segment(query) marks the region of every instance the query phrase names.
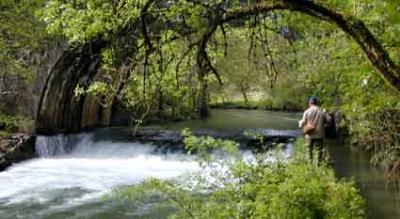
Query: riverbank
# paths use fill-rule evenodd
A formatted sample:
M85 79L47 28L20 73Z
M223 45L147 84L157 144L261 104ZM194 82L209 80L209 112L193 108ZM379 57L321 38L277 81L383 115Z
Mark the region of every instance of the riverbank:
M368 210L369 218L374 219L396 219L400 217L398 202L398 194L396 190L397 185L387 179L384 174L384 168L377 166L371 165L370 158L371 155L359 147L351 146L350 142L342 140L331 140L327 142L327 146L332 162L331 166L335 170L335 174L338 179L345 178L352 178L355 182L366 202Z
M235 101L217 102L211 103L210 106L213 109L234 109L255 110L266 110L270 111L291 112L298 113L303 111L304 107L302 106L291 104L290 103L277 105L273 103L273 102L269 100L252 101L248 100L250 101Z
M21 133L14 133L0 139L0 171L4 170L8 167L14 163L17 163L29 159L33 158L35 155L35 151L34 147L35 141L35 137L29 134Z

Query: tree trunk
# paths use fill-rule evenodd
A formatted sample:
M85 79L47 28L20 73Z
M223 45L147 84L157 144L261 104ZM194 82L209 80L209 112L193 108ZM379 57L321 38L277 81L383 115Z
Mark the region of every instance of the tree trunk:
M198 76L200 84L200 94L199 113L201 118L205 118L209 116L208 97L208 84L206 79L207 73L212 72L212 68L210 63L208 57L206 50L208 41L213 34L217 28L217 26L213 24L212 28L207 29L207 31L203 33L201 40L199 41L199 45L197 53L197 58ZM221 81L218 75L215 71L214 73L219 79L220 83Z
M158 105L158 111L157 113L159 118L161 118L164 110L164 102L162 89L160 88L161 89L157 89Z
M248 98L245 87L243 87L245 86L241 84L240 86L240 90L244 99L245 104L247 105L249 101L248 102Z
M201 118L207 118L209 115L208 96L208 85L207 81L204 77L200 77L200 91L199 106L199 114Z

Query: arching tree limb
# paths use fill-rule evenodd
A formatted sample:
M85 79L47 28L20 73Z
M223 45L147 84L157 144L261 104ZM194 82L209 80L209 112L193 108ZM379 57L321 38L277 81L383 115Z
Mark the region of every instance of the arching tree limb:
M251 15L268 12L274 10L287 10L300 12L331 23L335 24L354 39L365 53L372 64L391 87L400 92L400 68L389 56L382 46L362 21L351 16L347 16L339 13L315 2L306 0L265 0L258 3L251 4L237 8L232 8L228 10L224 19L219 22L226 22Z
M223 83L221 77L220 77L218 72L212 64L209 58L207 51L207 44L209 40L213 34L217 29L218 25L213 25L213 27L209 29L209 30L205 32L199 42L197 54L197 62L199 69L200 73L200 77L204 77L208 72L212 72L217 78L220 84L222 85Z

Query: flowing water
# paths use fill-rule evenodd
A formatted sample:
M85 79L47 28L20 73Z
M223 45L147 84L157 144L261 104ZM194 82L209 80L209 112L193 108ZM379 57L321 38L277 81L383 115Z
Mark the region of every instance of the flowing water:
M96 133L74 135L38 136L36 143L37 158L25 162L19 163L0 173L0 219L28 218L36 219L47 218L51 219L68 218L163 218L172 210L168 207L155 209L148 206L139 208L111 199L103 198L114 189L138 183L149 177L164 178L178 178L183 174L192 172L198 169L197 163L189 156L179 153L160 153L155 145L116 140L113 136L103 136L99 140L94 137ZM372 218L382 218L386 219L399 218L394 197L394 193L391 187L385 188L384 178L381 170L370 166L366 155L358 151L351 150L342 143L335 142L330 144L329 150L334 161L334 167L340 177L354 177L368 203ZM250 128L267 128L280 130L285 129L295 129L299 118L302 114L294 113L271 112L256 110L212 110L212 117L206 120L188 121L175 123L161 124L162 128L180 128L189 127L193 129L224 129L228 130Z
M179 154L157 154L155 146L136 143L125 143L108 141L93 142L90 133L73 136L64 136L60 135L49 137L39 136L36 143L36 147L39 157L13 166L4 172L0 173L0 218L106 218L110 218L110 215L119 215L118 218L136 218L120 203L114 203L103 198L104 195L108 193L114 188L137 183L148 177L164 178L172 178L195 170L199 167L190 157ZM136 212L138 217L155 213L153 212Z

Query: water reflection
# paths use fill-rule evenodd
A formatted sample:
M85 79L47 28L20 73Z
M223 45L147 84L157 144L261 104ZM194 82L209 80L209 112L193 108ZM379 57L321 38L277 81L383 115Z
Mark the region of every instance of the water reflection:
M361 191L362 195L366 199L368 208L371 218L384 219L395 219L400 218L399 209L396 202L396 194L394 186L387 183L384 177L384 170L378 167L374 167L370 165L368 154L354 147L349 146L345 142L331 141L328 144L328 150L334 162L333 165L338 177L344 177L353 178L356 182Z
M298 121L302 114L296 113L290 113L273 111L257 110L220 109L215 109L211 111L211 117L201 120L197 120L185 121L162 124L158 125L164 128L190 128L195 129L199 128L204 129L221 129L225 130L244 129L260 128L281 129L296 129L297 127Z

